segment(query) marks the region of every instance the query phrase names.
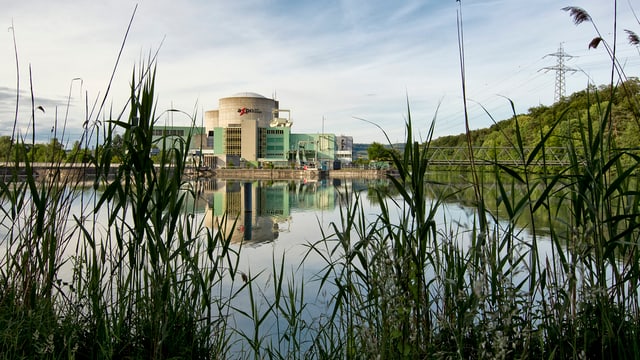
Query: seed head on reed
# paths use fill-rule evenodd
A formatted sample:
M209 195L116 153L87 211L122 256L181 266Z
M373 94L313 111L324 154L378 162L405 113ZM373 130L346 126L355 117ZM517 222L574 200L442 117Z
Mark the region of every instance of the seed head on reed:
M592 48L596 49L600 43L603 39L600 37L595 37L589 44L588 48L590 49Z
M630 30L626 29L624 30L627 34L627 36L630 44L633 45L640 45L640 37L634 32Z
M561 9L564 11L568 11L573 19L575 25L578 25L584 22L591 22L591 18L589 14L583 9L579 7L569 6L570 7L565 7Z

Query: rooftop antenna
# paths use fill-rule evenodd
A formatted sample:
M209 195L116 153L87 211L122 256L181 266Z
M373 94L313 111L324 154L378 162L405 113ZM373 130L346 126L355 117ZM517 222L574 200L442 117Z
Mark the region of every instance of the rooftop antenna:
M566 72L575 72L578 70L576 69L565 66L565 59L569 59L574 57L564 52L562 43L560 43L559 48L555 53L545 55L545 57L552 56L557 58L556 65L542 68L541 70L545 70L547 72L552 70L556 72L555 85L554 102L558 102L564 98L566 94L565 81L565 76Z

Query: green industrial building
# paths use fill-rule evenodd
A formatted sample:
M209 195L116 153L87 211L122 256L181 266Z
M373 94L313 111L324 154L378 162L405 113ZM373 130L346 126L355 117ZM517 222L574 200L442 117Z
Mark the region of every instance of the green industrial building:
M290 110L279 109L279 102L255 93L240 93L219 100L219 109L205 112L203 127L178 127L172 126L156 127L154 134L158 139L165 137L167 146L172 147L175 140L191 135L190 151L199 163L212 168L227 167L270 167L291 168L300 167L329 169L351 164L353 157L353 141L351 136L338 136L328 133L306 134L297 134L291 133L293 122L290 116Z

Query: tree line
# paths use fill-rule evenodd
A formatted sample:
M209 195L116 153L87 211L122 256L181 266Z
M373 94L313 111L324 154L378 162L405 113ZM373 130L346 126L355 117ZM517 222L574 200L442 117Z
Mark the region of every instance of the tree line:
M0 136L0 161L4 163L19 161L62 163L60 162L73 163L88 163L104 150L104 145L99 145L93 148L90 148L79 141L75 141L70 150L66 150L64 145L55 137L45 143L28 143L16 141L9 136ZM124 154L123 139L118 133L111 142L109 146L112 154L114 162L119 162L122 158Z
M471 131L470 136L473 145L479 147L510 147L517 142L516 135L516 118L522 141L525 147L532 147L540 141L541 134L545 134L555 126L552 134L546 142L546 147L565 147L568 141L580 142L580 120L591 119L593 128L598 126L601 122L608 104L611 103L611 117L610 132L616 148L622 149L637 148L640 124L640 81L636 78L629 78L628 80L615 86L605 85L598 86L592 85L581 91L575 93L550 106L542 105L528 109L528 113L515 115L508 119L495 122L491 127ZM431 141L431 146L446 147L467 147L467 139L465 133L437 138Z

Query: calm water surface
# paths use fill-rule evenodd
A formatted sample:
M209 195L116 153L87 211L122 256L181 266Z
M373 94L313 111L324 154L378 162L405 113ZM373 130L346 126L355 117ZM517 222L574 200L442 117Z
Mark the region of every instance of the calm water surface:
M341 210L346 211L348 205L357 195L365 215L373 219L378 214L380 209L373 188L384 188L389 185L388 180L349 180L326 179L315 181L214 181L204 183L200 190L197 208L207 227L231 234L234 246L242 245L241 256L247 272L256 272L272 266L274 255L279 259L284 252L287 262L297 266L308 249L308 245L318 241L334 232L332 222L339 226L341 219ZM473 210L456 203L450 203L438 209L440 225L444 228L446 223L462 227L470 226L473 221ZM234 226L230 220L225 230L216 228L225 213L229 216L238 219ZM305 270L309 272L313 268L318 268L325 264L316 264L311 257L305 261ZM400 213L402 209L392 209L392 213Z
M311 323L328 310L326 303L332 289L331 285L323 287L323 292L319 291L318 275L327 265L326 260L315 253L309 253L309 245L317 243L325 237L335 238L332 223L340 227L342 212L346 212L350 203L357 197L364 214L372 220L379 214L380 209L374 189L390 189L389 180L350 180L324 179L315 181L261 181L249 180L227 181L213 180L193 183L197 196L186 208L195 210L195 218L214 232L221 231L231 236L233 249L239 253L238 270L255 279L258 311L266 311L273 296L274 277L272 268L284 269L285 282L296 288L297 296L304 297L305 311L303 315L304 320ZM444 234L456 233L463 247L470 237L475 219L475 210L463 204L464 200L454 200L437 207L436 223L438 230ZM90 209L100 195L92 190L86 190L74 200L71 212L79 216L83 213L82 209ZM250 314L251 303L247 292L234 296L232 307ZM251 319L237 313L233 320L236 329L249 333L252 328ZM278 333L278 319L272 316L265 321L266 327L273 336ZM106 231L107 211L98 215L97 232ZM220 293L233 294L240 286L227 281ZM389 203L391 215L399 216L404 210ZM226 226L220 225L225 214L236 222L228 221ZM65 254L73 257L76 247L70 245ZM465 184L462 180L453 186L464 188ZM66 270L71 277L71 263ZM390 194L392 199L399 195Z

